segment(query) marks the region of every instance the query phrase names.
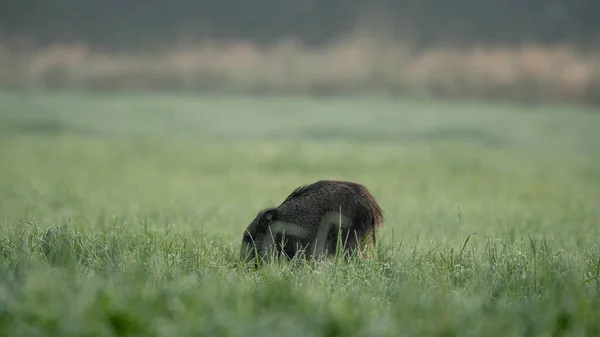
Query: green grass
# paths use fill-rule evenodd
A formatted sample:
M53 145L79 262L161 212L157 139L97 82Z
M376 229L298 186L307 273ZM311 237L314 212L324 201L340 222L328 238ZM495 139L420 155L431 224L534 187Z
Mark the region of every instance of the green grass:
M325 100L290 98L211 97L130 95L116 96L29 94L0 94L0 242L0 331L7 336L489 336L596 336L600 334L600 115L574 107L497 105L468 102L397 101L380 98L341 98ZM279 204L294 187L321 179L348 179L366 184L387 214L374 256L361 261L273 264L252 272L236 265L243 230L261 208ZM52 226L54 235L43 241L45 231Z

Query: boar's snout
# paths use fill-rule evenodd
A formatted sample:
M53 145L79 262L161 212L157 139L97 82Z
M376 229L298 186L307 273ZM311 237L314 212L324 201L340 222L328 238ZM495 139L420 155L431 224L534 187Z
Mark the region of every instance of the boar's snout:
M243 260L247 262L253 259L254 259L256 251L255 250L254 243L248 232L245 232L243 236L242 241L240 252L240 253L242 260Z

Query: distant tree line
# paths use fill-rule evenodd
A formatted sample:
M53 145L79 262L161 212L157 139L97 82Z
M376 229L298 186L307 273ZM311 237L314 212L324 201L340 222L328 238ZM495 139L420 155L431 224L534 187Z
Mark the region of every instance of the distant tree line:
M248 40L261 44L274 42L283 37L294 37L306 44L317 45L350 30L356 22L371 10L384 14L392 21L394 33L411 38L413 42L423 45L449 40L466 44L485 42L506 44L527 42L552 43L568 41L584 46L600 40L600 1L595 0L341 0L82 0L2 0L0 4L0 31L7 35L26 36L44 43L65 42L84 42L105 48L142 47L176 43L182 37L193 40L205 37Z

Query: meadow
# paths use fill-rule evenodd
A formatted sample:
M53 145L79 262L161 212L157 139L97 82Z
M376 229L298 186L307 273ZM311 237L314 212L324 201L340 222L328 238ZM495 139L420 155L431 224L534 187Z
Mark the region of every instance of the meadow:
M5 336L489 336L596 336L600 334L600 114L592 108L566 106L362 97L325 98L124 94L32 93L0 93L0 333ZM295 187L322 179L343 179L364 183L378 201L387 216L376 248L368 258L348 261L333 259L312 263L297 261L269 264L258 270L248 270L237 263L242 232L261 208L278 205ZM43 236L50 227L54 236Z

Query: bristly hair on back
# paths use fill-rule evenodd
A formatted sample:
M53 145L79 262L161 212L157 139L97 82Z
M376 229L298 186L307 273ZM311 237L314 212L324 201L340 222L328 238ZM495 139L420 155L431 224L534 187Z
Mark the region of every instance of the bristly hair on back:
M324 185L331 184L340 184L347 185L346 182L337 180L320 180L314 183L302 185L293 190L289 196L284 200L282 204L292 199L294 199L304 195L307 193Z
M323 184L326 181L319 181L317 182L312 184L308 184L302 185L293 190L290 194L282 203L283 204L291 200L299 197L307 193L312 190L318 186Z
M299 196L305 194L309 189L310 191L310 185L301 185L292 191L288 197L284 200L284 203L292 199L299 197Z
M370 215L373 227L377 228L381 227L385 218L384 213L374 198L366 188L359 184L355 184L359 186L359 193L363 195L367 200L363 199L363 205L372 211ZM282 203L283 204L291 200L302 196L326 184L340 184L348 186L348 182L335 180L320 180L314 183L302 185L293 190Z

